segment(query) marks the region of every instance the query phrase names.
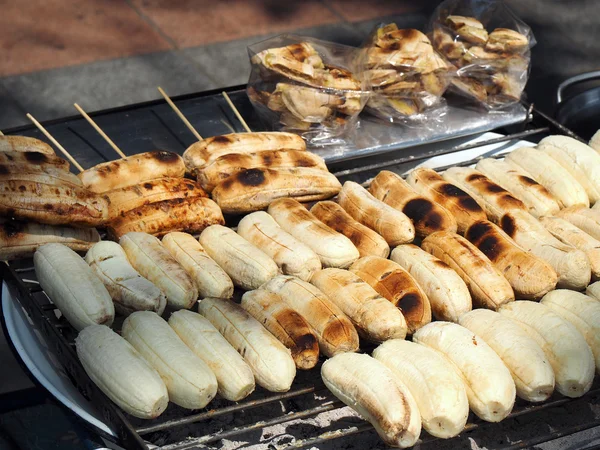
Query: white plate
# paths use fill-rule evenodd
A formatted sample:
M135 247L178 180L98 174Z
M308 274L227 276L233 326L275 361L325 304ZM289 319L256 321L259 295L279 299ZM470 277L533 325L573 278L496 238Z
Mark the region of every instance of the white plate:
M2 284L2 308L7 327L8 334L21 358L36 379L53 395L62 403L84 420L110 435L115 436L114 432L103 422L100 415L90 403L84 398L70 381L59 363L54 358L41 339L37 336L33 326L18 302L9 291L5 283ZM535 144L524 141L512 141L508 143L499 143L432 158L424 162L420 166L432 168L442 167L462 161L467 161L482 155L488 156L499 153L506 153L523 146L531 146ZM486 140L501 136L496 133L486 133L473 139L468 143Z

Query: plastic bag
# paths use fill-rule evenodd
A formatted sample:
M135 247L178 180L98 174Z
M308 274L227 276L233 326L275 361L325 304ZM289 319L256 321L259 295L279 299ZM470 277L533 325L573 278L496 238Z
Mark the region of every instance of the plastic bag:
M408 124L413 123L422 127L422 122L440 119L445 114L446 106L442 96L446 90L453 75L453 67L435 51L427 36L416 29L400 29L393 23L376 27L362 46L362 58L363 76L372 92L366 108L369 112L387 121Z
M458 69L449 90L484 105L488 109L501 108L519 101L528 79L530 63L530 49L536 43L530 28L513 14L501 0L446 0L437 7L428 26L428 32L435 49L443 55Z
M247 47L252 68L247 89L248 96L262 121L271 129L296 133L303 137L310 146L337 145L344 142L345 135L352 129L370 94L366 88L365 82L356 73L357 49L311 38L292 35L281 35Z

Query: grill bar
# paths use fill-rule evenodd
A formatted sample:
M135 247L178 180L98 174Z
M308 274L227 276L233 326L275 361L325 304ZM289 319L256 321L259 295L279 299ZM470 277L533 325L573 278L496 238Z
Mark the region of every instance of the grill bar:
M514 450L527 448L556 439L577 433L589 429L600 426L600 420L596 420L585 424L578 425L561 430L555 431L541 437L537 437L526 440L524 440L504 448L501 450ZM598 446L593 447L598 449Z

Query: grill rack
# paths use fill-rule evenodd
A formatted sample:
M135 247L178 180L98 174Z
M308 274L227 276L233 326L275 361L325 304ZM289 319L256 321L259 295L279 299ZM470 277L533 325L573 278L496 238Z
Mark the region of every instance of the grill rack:
M140 449L155 448L154 443L166 450L177 450L193 448L212 448L223 439L231 438L272 425L315 416L320 413L336 410L345 406L326 390L316 368L308 372L299 372L292 389L284 394L272 394L257 388L251 399L234 404L216 399L204 411L191 413L180 408L174 412L175 417L165 420L161 417L151 421L141 421L124 413L95 386L83 369L75 353L74 344L75 331L66 321L55 314L56 309L34 279L32 260L22 260L0 265L0 277L16 290L19 301L48 345L65 369L66 373L80 392L95 405L106 423L114 430L118 437L118 443L128 449ZM517 139L555 132L579 138L567 129L536 109L533 105L527 105L529 109L528 118L519 130L497 138L472 144L452 147L416 156L410 155L389 159L389 155L379 156L376 162L358 167L335 170L336 164L329 168L339 178L363 176L370 172L384 168L396 168L408 163L412 164L429 158L485 145L507 142ZM244 424L173 442L162 442L165 438L164 434L185 426L202 424L208 426L212 420L229 415L244 415L246 411L267 407L272 413L273 405L278 403L283 407L283 413L275 412L271 418ZM320 444L366 432L375 433L371 425L361 421L357 426L329 431L281 445L268 445L275 450L301 448ZM549 433L514 443L509 448L524 448L600 425L600 420L596 419L564 430L553 430ZM539 405L516 406L507 420L578 401L555 395L551 400ZM463 433L483 427L488 428L495 426L477 419L469 422ZM600 382L583 398L588 400L597 398L600 393ZM294 407L293 402L306 399L318 404L305 408ZM420 444L425 445L437 440L425 434ZM453 165L468 166L476 162L478 158ZM171 403L164 416L177 407ZM232 93L239 88L230 88ZM219 407L213 408L219 402Z

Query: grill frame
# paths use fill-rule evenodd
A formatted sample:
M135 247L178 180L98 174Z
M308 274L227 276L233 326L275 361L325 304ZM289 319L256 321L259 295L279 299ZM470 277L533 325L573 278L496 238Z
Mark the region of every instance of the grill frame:
M309 417L344 406L325 389L316 368L308 376L313 385L297 386L296 380L291 391L281 394L260 393L261 398L255 398L257 394L251 394L251 399L214 409L208 409L161 422L159 418L146 425L136 427L130 417L122 411L95 386L80 364L74 349L75 332L64 319L57 319L54 312L56 308L48 299L37 284L25 281L31 279L31 260L22 260L0 265L0 279L5 281L16 291L19 302L40 332L78 390L97 407L105 421L118 435L118 444L128 449L139 449L156 448L143 437L154 437L159 433L192 424L196 424L229 414L272 405L279 402L286 402L319 393L325 393L324 399L316 406L285 414L275 414L273 418L227 429L223 431L167 444L159 448L169 450L204 447L208 444L217 444L221 439L235 436L271 425ZM496 144L534 136L556 133L565 134L578 139L573 133L531 105L525 104L529 112L527 120L523 123L512 127L513 131L501 137L468 145L454 146L415 156L408 154L395 158L390 154L378 155L378 161L352 168L345 168L343 164L332 164L330 168L335 175L341 178L364 175L370 171L421 161L433 157L491 144ZM357 426L298 440L286 445L272 447L278 450L307 447L373 429L367 422ZM573 427L568 431L557 431L513 444L510 448L523 448L599 425L599 420ZM562 397L554 398L545 403L516 409L508 418L529 414L576 400ZM101 116L158 104L158 101L98 112L92 115ZM494 425L477 420L468 424L465 431ZM7 131L7 135L23 131L31 131L31 127L22 127ZM600 396L600 386L595 385L589 396ZM197 98L198 94L176 97L175 101ZM452 166L468 166L475 163L478 158ZM421 443L426 444L436 439L426 435ZM232 93L243 91L239 86L226 90ZM211 91L199 95L204 96L217 95L216 91ZM239 96L233 96L236 104L245 100ZM60 124L73 118L50 122L54 124ZM369 180L364 180L363 184L368 185ZM353 163L361 163L360 158Z

